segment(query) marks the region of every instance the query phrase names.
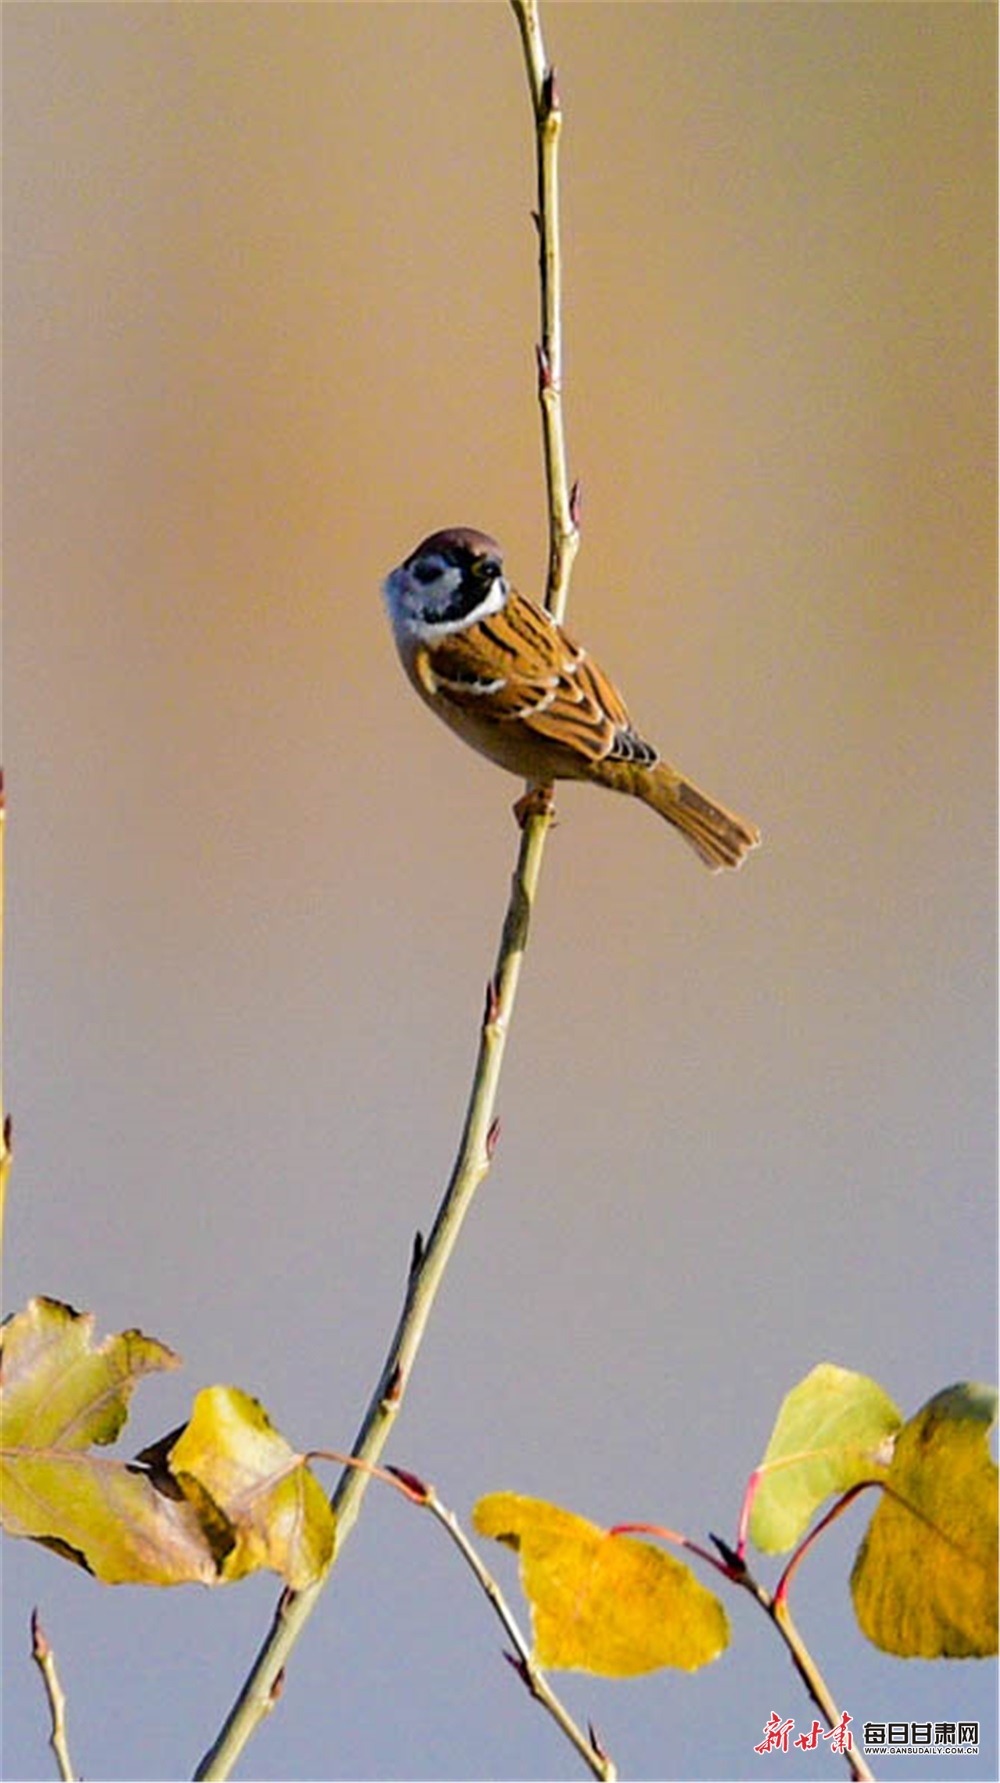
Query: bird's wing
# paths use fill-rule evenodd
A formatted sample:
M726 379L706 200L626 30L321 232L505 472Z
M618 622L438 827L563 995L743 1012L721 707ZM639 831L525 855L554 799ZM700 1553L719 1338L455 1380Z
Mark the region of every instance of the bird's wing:
M566 748L579 759L592 764L609 758L654 765L657 752L639 736L616 689L582 647L576 645L544 610L522 596L513 594L501 611L423 647L417 671L430 692L470 716L491 724L520 724L544 740Z

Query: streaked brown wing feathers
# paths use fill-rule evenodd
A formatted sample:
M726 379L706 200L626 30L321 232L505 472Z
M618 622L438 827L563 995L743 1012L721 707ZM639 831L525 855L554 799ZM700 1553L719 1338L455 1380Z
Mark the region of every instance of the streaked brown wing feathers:
M426 666L439 697L484 722L501 724L519 722L543 739L593 763L609 757L654 763L657 754L636 734L620 696L596 664L539 609L522 597L516 597L499 613L437 641L427 653Z

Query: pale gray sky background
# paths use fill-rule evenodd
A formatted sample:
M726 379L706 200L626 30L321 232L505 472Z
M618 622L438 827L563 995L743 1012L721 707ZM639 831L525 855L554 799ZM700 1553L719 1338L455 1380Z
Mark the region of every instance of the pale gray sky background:
M570 623L612 670L643 727L693 778L762 824L766 844L742 874L713 880L648 811L577 788L562 794L502 1092L503 1143L442 1295L390 1456L430 1476L460 1513L496 1487L546 1495L600 1521L643 1518L728 1534L783 1392L822 1358L873 1374L908 1413L953 1380L995 1377L994 896L995 10L982 5L555 5L545 15L565 105L567 422L586 509ZM508 810L518 788L436 727L403 682L379 599L380 578L429 529L461 521L497 534L516 580L537 591L545 541L533 363L536 311L532 144L517 31L505 5L41 5L6 7L8 724L11 874L8 1084L19 1144L8 1221L7 1308L42 1290L95 1313L100 1331L138 1324L184 1353L186 1369L137 1397L128 1452L181 1421L198 1386L230 1380L257 1394L296 1445L349 1445L397 1315L414 1228L429 1226L452 1156L516 840ZM580 1767L501 1661L499 1631L431 1522L377 1491L294 1661L281 1704L240 1767L253 1778L575 1778ZM211 1739L267 1623L278 1587L267 1579L217 1593L107 1591L37 1548L6 1545L4 1770L11 1779L52 1773L26 1623L39 1603L68 1686L75 1762L90 1779L186 1777ZM808 1727L811 1708L762 1618L734 1599L732 1648L695 1679L664 1672L626 1685L562 1678L569 1703L596 1721L626 1778L760 1778L754 1744L773 1708ZM948 1771L961 1781L997 1777L995 1666L905 1664L874 1653L853 1626L845 1583L866 1512L855 1508L800 1576L796 1611L841 1703L856 1719L982 1719L982 1755ZM769 1778L846 1774L819 1752L768 1768ZM932 1783L916 1758L890 1768Z

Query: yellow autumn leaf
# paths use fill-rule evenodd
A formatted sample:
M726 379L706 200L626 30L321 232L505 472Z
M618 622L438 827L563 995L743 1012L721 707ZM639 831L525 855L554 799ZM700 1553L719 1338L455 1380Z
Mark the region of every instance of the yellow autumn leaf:
M626 1536L615 1536L577 1515L541 1500L500 1492L481 1499L474 1509L474 1524L479 1533L505 1543L519 1552L522 1586L530 1603L535 1657L542 1667L580 1669L607 1676L628 1677L668 1665L692 1671L714 1659L729 1642L728 1620L720 1601L700 1583L688 1566L649 1543Z
M238 1388L218 1386L202 1390L195 1398L191 1420L166 1452L169 1471L191 1503L215 1505L223 1514L237 1539L222 1568L225 1578L232 1581L264 1566L278 1571L295 1590L309 1584L327 1567L333 1551L334 1515L324 1491L303 1460L274 1427L261 1404Z
M988 1449L988 1434L996 1418L997 1396L993 1389L962 1382L935 1395L899 1433L885 1491L858 1552L850 1581L858 1625L875 1646L902 1657L941 1658L981 1657L997 1653L997 1574L998 1552L997 1469Z

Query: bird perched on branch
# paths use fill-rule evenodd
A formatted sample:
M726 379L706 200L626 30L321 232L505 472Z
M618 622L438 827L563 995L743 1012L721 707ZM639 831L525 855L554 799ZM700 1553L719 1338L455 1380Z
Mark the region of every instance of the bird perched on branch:
M514 589L504 575L501 549L491 537L469 528L452 528L429 535L384 582L384 593L402 663L417 692L449 727L486 757L538 787L562 779L584 780L641 799L676 827L709 868L737 867L761 839L757 827L716 804L666 762L636 730L619 693L584 648L576 644L546 610Z

